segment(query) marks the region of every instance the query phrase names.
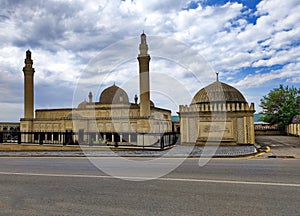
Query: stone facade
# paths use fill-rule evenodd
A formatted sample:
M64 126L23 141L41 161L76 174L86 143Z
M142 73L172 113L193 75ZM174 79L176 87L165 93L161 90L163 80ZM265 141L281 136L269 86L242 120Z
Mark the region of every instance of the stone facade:
M253 113L255 112L253 103L249 106L241 93L234 88L217 80L217 81L199 91L193 98L191 105L181 105L179 108L180 118L181 140L181 144L213 145L234 145L253 144L255 143L254 134L254 120Z
M75 140L81 143L86 142L89 138L89 133L95 133L94 140L103 139L113 142L117 140L126 143L134 143L139 145L139 137L132 137L131 133L163 133L172 131L171 112L172 111L156 107L150 99L149 80L149 66L150 56L147 51L148 47L146 41L146 36L143 32L141 36L140 52L138 56L140 81L140 104L137 103L138 99L136 95L134 104L129 102L127 93L115 84L107 88L102 92L98 101L93 102L93 96L91 92L88 95L89 101L80 103L77 108L59 109L38 109L35 113L35 117L25 114L20 123L21 132L45 132L47 136L47 131L51 137L44 137L46 139L54 139L53 133L76 132ZM31 134L29 135L23 134L22 141L27 142L34 141L37 137ZM143 145L150 145L157 141L157 137L152 139L148 137L148 140L143 140ZM33 100L25 96L25 111L29 106ZM25 88L25 95L33 95L33 84L31 88ZM32 68L31 53L26 53L26 58L25 63L30 61L31 63L29 66ZM29 85L24 71L25 77L25 86ZM24 68L28 68L27 63ZM55 139L61 139L56 137Z

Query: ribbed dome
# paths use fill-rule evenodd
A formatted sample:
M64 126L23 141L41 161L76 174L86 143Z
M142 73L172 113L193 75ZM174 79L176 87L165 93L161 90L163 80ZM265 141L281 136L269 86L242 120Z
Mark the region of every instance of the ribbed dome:
M85 100L79 104L77 108L79 109L83 109L86 108L87 102Z
M222 82L216 81L206 87L203 88L196 93L193 99L191 104L207 103L216 102L246 102L246 101L243 95L235 88L229 85Z
M128 104L129 102L128 96L127 94L123 89L119 87L114 84L115 85L113 85L109 87L104 90L103 91L100 96L99 102L103 104Z

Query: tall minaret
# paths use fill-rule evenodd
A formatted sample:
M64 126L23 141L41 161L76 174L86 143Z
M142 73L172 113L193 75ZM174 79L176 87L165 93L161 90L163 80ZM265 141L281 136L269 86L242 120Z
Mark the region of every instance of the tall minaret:
M31 54L30 50L27 50L26 52L25 67L23 67L24 79L24 118L34 118L34 73L35 71L33 67L32 68L33 62L31 58Z
M150 56L148 53L148 46L146 40L146 36L143 31L141 35L141 42L139 46L139 50L140 52L137 58L139 62L139 74L140 84L139 82L140 88L140 116L144 116L145 117L150 116L150 97L149 76L149 68Z
M89 98L89 103L92 103L93 96L91 91L90 91L88 96Z

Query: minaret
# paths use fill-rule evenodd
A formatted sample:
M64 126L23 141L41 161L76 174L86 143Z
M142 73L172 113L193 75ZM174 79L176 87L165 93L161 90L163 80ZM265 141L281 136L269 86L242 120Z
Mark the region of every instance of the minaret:
M92 102L93 97L92 92L89 92L89 96L88 94L89 99L89 103L93 103Z
M32 68L33 62L31 58L31 54L30 50L27 50L26 52L25 67L23 67L24 79L24 118L34 118L34 73L35 71L33 67Z
M150 56L148 53L148 46L146 40L146 36L143 31L141 35L141 42L139 46L139 50L140 52L137 58L139 62L139 77L140 83L139 81L140 89L140 116L144 116L145 117L150 116L150 97L149 76L149 68Z

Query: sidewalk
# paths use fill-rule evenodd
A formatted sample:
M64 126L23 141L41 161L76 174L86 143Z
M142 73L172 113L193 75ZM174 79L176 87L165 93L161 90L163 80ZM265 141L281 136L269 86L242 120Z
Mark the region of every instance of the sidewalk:
M170 149L164 151L147 149L148 150L127 147L126 149L103 146L74 146L50 145L38 145L36 144L32 145L24 144L20 145L16 144L0 144L0 156L39 156L68 157L73 156L77 157L80 156L84 157L97 156L106 156L110 157L114 156L131 157L210 157L217 157L221 158L228 157L243 157L256 154L258 150L253 146L220 146L217 148L213 146L205 146L207 147L195 146L196 147L178 145ZM270 147L270 151L259 156L261 158L295 158L300 159L300 138L291 136L256 136L256 147L263 149Z
M81 151L85 149L94 150L103 150L103 151L108 149L108 147L104 146L85 146L71 145L63 146L65 145L49 144L40 145L38 144L14 144L8 143L6 144L0 144L0 152L12 152L31 151Z
M227 157L242 157L255 154L258 152L254 146L186 146L178 145L172 148L165 150L161 151L157 149L155 150L144 149L128 148L124 149L120 148L101 147L85 146L71 146L31 145L24 145L4 144L0 144L0 156L21 156L19 157L28 156L38 156L61 157L69 157L73 156L78 157L91 157L104 156L111 157L115 156L128 157L178 157L182 158L189 157L205 158L216 157L222 158Z

